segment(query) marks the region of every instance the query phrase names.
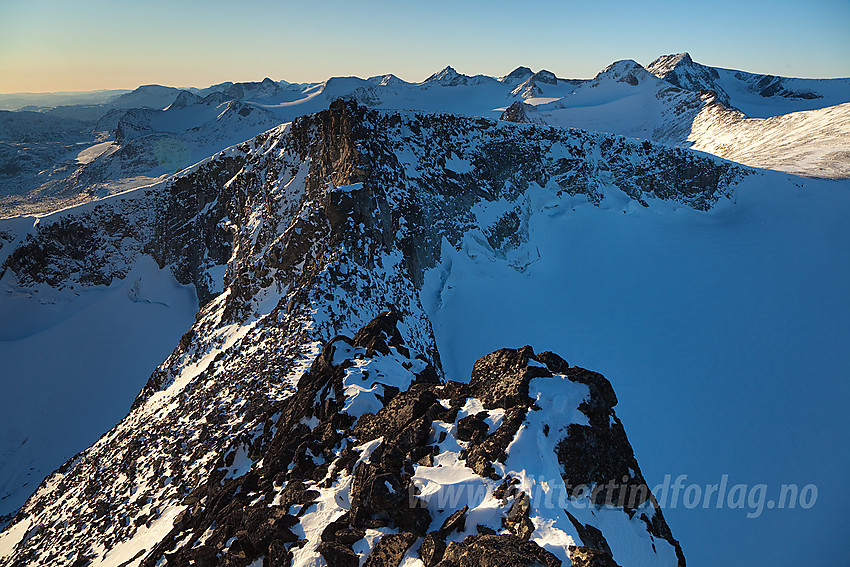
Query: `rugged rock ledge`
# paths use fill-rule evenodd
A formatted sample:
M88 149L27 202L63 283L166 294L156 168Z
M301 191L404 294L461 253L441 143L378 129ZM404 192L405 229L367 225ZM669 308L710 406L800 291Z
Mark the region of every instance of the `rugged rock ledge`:
M543 412L534 380L571 382L586 388L587 395L570 397L571 387L563 392L589 420L589 425L550 423L533 435L552 436L559 451L539 458L558 460L563 481L569 486L624 482L646 486L624 431L612 408L617 401L607 380L601 375L571 366L552 352L535 354L530 347L500 350L476 361L470 382L440 381L432 365L411 356L396 326L400 315L385 312L351 338L340 336L327 343L292 397L278 405L274 425L268 424L246 451L256 465L239 477L229 479L224 469L233 464L232 453L224 457L207 482L183 501L192 504L177 517L174 527L141 564L152 567L165 557L168 565L221 565L246 566L262 558L264 566L289 566L293 559L318 554L331 566L358 566L366 537L374 538L366 565L396 567L406 557L418 557L426 566L531 565L560 566L562 560L530 539L542 526L539 509L545 505L518 488L521 480L504 471L510 450L525 442L517 436L521 427L529 428L528 412ZM435 509L419 496L421 471L437 470L452 457L460 460L444 468L473 469L487 495L478 504L462 498L435 518L429 511ZM568 547L573 564L599 566L616 564L604 533L562 510L556 514L578 544ZM682 554L659 509L645 498L622 511L645 523L652 539L660 545L671 545L683 566ZM373 412L356 413L360 396L374 397ZM485 522L470 526L469 516L481 518L484 508L492 512ZM486 422L494 413L502 416L496 429ZM605 493L600 490L596 496L602 506ZM446 448L452 443L461 450L455 453ZM470 406L484 408L472 414ZM528 462L529 473L537 464Z

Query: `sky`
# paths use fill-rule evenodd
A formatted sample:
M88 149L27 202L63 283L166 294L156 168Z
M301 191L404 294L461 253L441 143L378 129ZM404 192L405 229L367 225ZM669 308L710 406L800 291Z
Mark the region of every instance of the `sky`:
M259 80L265 77L293 82L318 82L332 76L353 75L364 77L389 73L417 82L449 64L465 74L503 75L520 65L548 69L566 78L589 78L615 60L629 58L646 65L661 54L689 51L696 61L709 65L762 73L803 77L849 77L850 69L850 4L847 0L674 2L597 0L588 2L538 0L532 3L491 1L325 0L321 2L190 0L0 0L0 93L72 91L129 88L144 84L205 87L219 82Z

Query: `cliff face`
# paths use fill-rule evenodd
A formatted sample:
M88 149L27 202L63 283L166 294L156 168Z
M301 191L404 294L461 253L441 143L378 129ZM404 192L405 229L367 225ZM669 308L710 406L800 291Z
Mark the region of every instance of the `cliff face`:
M471 378L443 375L430 323L418 295L426 271L438 263L442 245L459 246L464 235L475 234L494 259L524 269L520 249L534 208L529 194L540 190L564 199L580 194L598 204L607 192L620 190L640 204L659 197L702 210L729 193L746 170L682 150L582 132L450 116L374 111L339 101L326 111L296 120L216 156L167 183L46 217L18 241L10 237L2 278L19 286L87 286L122 278L139 254L148 254L183 283L195 284L201 306L195 323L141 391L126 418L46 480L15 517L0 542L15 544L3 565L118 564L157 564L156 557L245 565L263 556L269 564L306 564L317 557L348 564L353 554L398 558L421 549L426 563L467 564L497 548L545 563L595 551L619 561L616 545L603 544L591 515L547 516L529 494L534 484L516 476L524 457L507 449L528 428L539 427L557 473L568 485L601 484L625 473L628 486L645 484L622 428L611 410L616 400L605 379L529 349L497 352L479 362ZM453 520L429 504L403 513L399 493L442 485L438 476L416 484L416 465L430 468L439 454L492 493L494 516L476 528L472 506ZM643 531L646 556L666 564L684 563L660 512L644 498L631 507L601 508L599 514L623 514ZM571 421L544 423L530 415L547 414L529 380L547 378L577 389ZM355 386L346 377L375 357L392 358L398 384L383 382L379 371ZM350 501L327 502L328 489L350 482ZM352 409L365 389L373 396L356 411ZM555 539L540 539L544 525L554 526ZM484 205L498 204L498 214L481 214ZM528 539L545 542L528 552Z

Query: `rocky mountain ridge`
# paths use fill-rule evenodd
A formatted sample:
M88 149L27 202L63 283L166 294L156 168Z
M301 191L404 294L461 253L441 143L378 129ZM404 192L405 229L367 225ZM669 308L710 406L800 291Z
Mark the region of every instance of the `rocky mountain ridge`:
M573 368L553 353L536 354L529 348L499 351L477 361L470 382L440 382L433 367L410 355L397 329L398 315L390 312L378 316L352 338L338 337L326 345L292 397L279 406L274 436L257 438L247 451L263 465L231 480L230 475L218 472L188 500L197 502L176 518L174 527L144 560L143 565L154 565L165 556L171 564L241 564L262 559L265 564L298 564L318 554L330 565L359 565L366 549L368 565L394 566L417 556L424 565L557 565L592 553L594 565L613 564L612 549L603 534L567 515L579 531L574 545L560 549L546 541L543 547L530 539L537 518L546 514L544 503L531 498L532 481L498 473L509 459L508 447L518 436L529 412L543 413L544 427L534 434L551 436L566 486L604 485L609 478L624 478L645 496L626 506L628 513L639 516L659 546L670 544L681 566L684 558L658 508L645 497L650 494L611 405L617 402L610 385L600 375ZM456 510L438 502L441 495L433 490L451 490L444 473L458 457L480 476L481 495ZM589 421L587 425L559 423L536 388L540 381L551 381L566 399L573 395L571 383L587 386L587 392L573 398ZM617 497L596 492L600 502ZM430 479L435 473L444 476L442 485ZM602 467L589 465L588 460L605 463Z
M128 265L140 254L150 255L181 282L195 284L201 305L196 321L169 358L155 371L125 420L43 482L0 538L10 553L2 561L11 565L118 563L115 557L146 541L164 539L179 511L210 478L239 446L250 446L262 430L271 434L278 409L300 388L303 374L315 361L323 345L337 335L354 336L390 306L398 318L398 342L432 369L438 381L458 379L442 376L439 354L419 294L425 272L437 263L444 245L459 248L472 238L495 259L522 271L531 257L523 245L532 208L529 191L543 190L563 199L578 195L598 204L613 190L645 206L650 199L666 199L701 210L730 195L736 183L750 174L747 169L682 150L603 135L445 115L377 111L339 100L330 109L272 130L197 165L168 182L41 219L36 226L5 239L2 281L18 289L97 285L125 276ZM121 559L138 563L152 548L145 544ZM501 214L481 216L484 204L500 206ZM471 550L485 544L486 534L467 542ZM649 533L668 541L664 531L651 532L652 514L647 514ZM226 265L223 281L212 278ZM560 530L576 530L569 520ZM245 553L235 564L248 565ZM586 539L573 531L575 543Z
M687 52L661 56L646 66L647 71L675 86L696 92L708 90L713 92L717 100L726 106L743 111L751 117L765 118L775 114L766 115L756 108L757 102L782 101L785 112L810 110L847 102L846 90L850 85L850 78L822 79L804 79L752 73L708 66L695 62Z

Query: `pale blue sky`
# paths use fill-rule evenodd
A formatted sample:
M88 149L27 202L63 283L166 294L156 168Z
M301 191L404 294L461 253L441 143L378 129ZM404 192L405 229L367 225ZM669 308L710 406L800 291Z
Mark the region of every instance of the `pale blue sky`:
M519 65L548 69L563 77L590 78L614 60L630 58L646 64L661 54L689 51L696 61L711 65L765 73L807 77L850 77L850 0L680 2L599 0L590 2L554 1L521 2L440 0L421 2L379 0L303 2L244 0L0 0L0 92L85 90L101 88L129 88L150 83L203 87L221 81L259 80L266 76L295 82L320 81L335 75L367 76L391 72L409 80L420 80L448 64L465 73L505 74Z

